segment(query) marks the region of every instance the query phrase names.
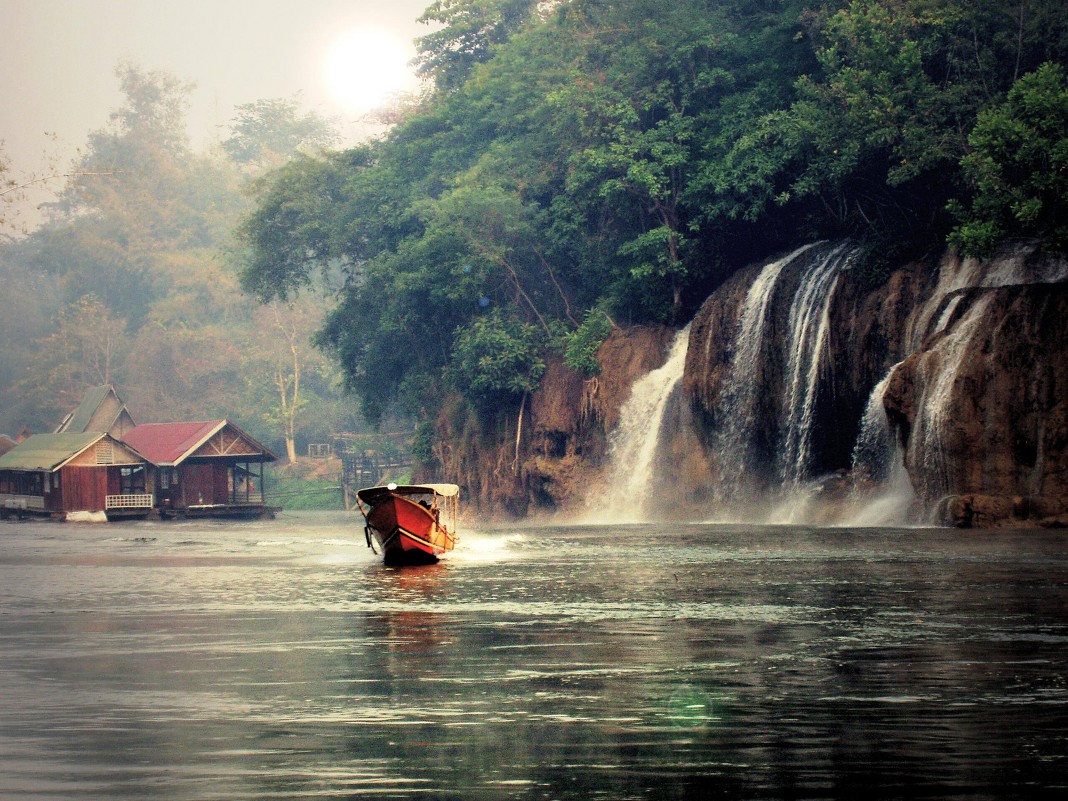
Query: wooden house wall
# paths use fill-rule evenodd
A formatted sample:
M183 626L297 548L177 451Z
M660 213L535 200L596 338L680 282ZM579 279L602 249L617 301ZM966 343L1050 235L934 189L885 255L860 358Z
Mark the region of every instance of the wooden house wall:
M118 495L122 493L121 480L121 476L120 469L117 468L107 469L106 489L108 495Z
M61 490L62 500L55 511L99 511L105 509L108 486L108 470L99 468L69 465L61 469Z
M228 499L227 484L227 464L215 463L213 464L186 464L181 469L182 500L185 506L201 504L226 503Z
M202 503L214 503L213 499L215 491L215 472L210 465L185 465L179 470L180 476L179 481L182 488L182 506L192 506Z
M214 498L216 503L230 503L229 478L229 465L224 463L215 463L213 466L214 470L213 474L214 484L213 488Z

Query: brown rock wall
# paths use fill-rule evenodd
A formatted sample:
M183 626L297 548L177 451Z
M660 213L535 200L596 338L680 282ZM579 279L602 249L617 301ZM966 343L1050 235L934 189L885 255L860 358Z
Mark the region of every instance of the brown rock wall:
M871 390L895 364L884 398L885 409L904 447L906 468L924 506L949 525L978 526L1009 524L1068 525L1068 290L1065 264L1037 254L1033 244L1008 249L1000 258L986 263L952 257L902 266L877 288L849 269L839 274L827 312L831 330L826 383L818 390L817 467L847 488L852 449ZM540 388L523 406L521 432L519 407L480 417L456 399L441 413L436 473L462 483L469 507L486 518L523 515L578 506L606 459L609 436L635 381L663 363L674 332L661 326L615 330L598 351L601 374L587 379L555 361L549 365ZM667 457L658 474L683 510L713 509L722 465L717 465L714 432L724 425L722 400L728 389L740 311L763 264L740 270L708 298L692 322L680 404L672 405L665 428L677 434L662 446ZM758 375L753 447L771 454L783 435L782 394L785 324L797 279L785 273L771 305L757 363L743 366ZM776 476L763 478L768 489Z
M550 361L540 386L524 405L518 453L516 449L519 409L500 410L495 415L478 415L455 397L438 417L437 473L462 485L468 510L485 519L515 517L550 511L576 503L605 455L608 434L618 421L619 411L636 379L662 364L674 331L665 327L638 327L614 330L597 352L602 374L589 380L556 360Z
M1013 498L1043 498L1039 506L1058 503L1068 497L1068 310L1068 285L1054 284L964 290L949 323L895 369L884 400L888 413L899 426L906 450L906 465L923 502L936 506L947 496L957 499L944 506L947 520L957 525L988 525L1000 519L1015 520L1021 507ZM1028 513L1032 520L1050 516L1038 511Z

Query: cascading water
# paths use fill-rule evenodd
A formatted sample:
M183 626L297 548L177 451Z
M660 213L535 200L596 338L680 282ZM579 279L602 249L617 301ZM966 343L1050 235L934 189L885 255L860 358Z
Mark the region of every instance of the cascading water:
M872 390L861 423L860 430L853 452L852 465L853 473L865 481L877 484L884 483L891 472L895 438L884 408L883 399L893 368Z
M946 457L946 433L950 424L953 389L969 344L980 328L990 306L990 296L985 296L978 299L928 352L921 357L920 366L924 388L913 428L911 449L918 449L923 468L919 479L923 497L930 499L938 498L947 493L953 485L949 463Z
M815 403L822 373L827 369L830 322L829 309L837 277L854 253L845 245L838 245L822 260L813 263L805 270L791 306L789 320L790 340L787 387L789 392L786 409L785 442L782 467L784 483L797 486L809 477L815 417Z
M619 424L610 439L608 484L603 495L597 499L597 512L589 522L619 523L644 522L649 518L649 502L655 474L655 464L664 416L669 402L683 375L689 339L689 325L676 334L665 363L635 382L629 398L621 408Z
M717 454L724 483L728 492L738 491L756 468L759 457L753 438L758 416L758 402L761 397L761 378L758 367L762 363L765 333L769 325L769 309L783 268L817 246L807 245L782 258L765 266L749 289L739 315L738 328L734 340L734 353L718 416L724 422L717 436Z
M1068 263L1032 261L1024 251L992 263L948 258L940 265L936 286L911 311L898 338L887 343L906 356L923 392L916 399L906 456L887 417L883 400L894 371L893 367L871 392L853 454L852 472L847 476L840 442L835 442L831 345L831 311L839 279L856 252L848 244L810 244L762 268L738 306L738 318L730 344L714 339L724 328L710 324L708 336L701 344L711 368L707 391L716 405L704 407L699 440L691 452L699 469L683 473L708 482L696 489L674 486L673 493L706 510L710 519L861 525L891 525L906 522L918 508L917 498L926 503L960 483L953 473L953 411L962 391L954 384L988 314L987 299L974 289L1065 278ZM666 418L686 431L686 407L673 404L685 364L689 331L681 332L665 364L636 383L610 444L609 494L598 493L596 522L642 522L666 511L655 507L654 474L663 482L671 471L660 444ZM677 456L687 440L672 438L672 453ZM854 401L847 396L836 402L846 406Z
M818 393L828 368L829 309L838 277L855 252L847 245L809 245L765 266L748 291L740 312L730 370L716 416L723 424L716 437L716 454L724 481L719 493L721 508L715 514L736 517L741 513L751 519L754 512L754 497L760 495L765 502L771 499L780 510L772 513L775 518L795 516L789 510L807 489L802 486L811 471ZM767 345L775 328L776 310L787 300L780 295L796 285L787 318L785 342ZM760 485L773 476L778 485L770 494ZM770 416L778 424L770 428L760 423Z
M937 283L925 302L918 306L910 317L905 343L909 351L919 351L927 340L947 332L923 358L921 369L925 379L925 392L919 403L913 434L914 447L919 449L918 487L929 500L947 491L951 483L944 442L945 430L950 421L949 407L954 383L968 344L978 329L988 306L982 299L953 322L968 289L1064 281L1068 276L1068 263L1062 260L1029 260L1025 249L988 261L946 258L939 266ZM883 406L883 395L896 364L872 391L854 451L853 475L869 485L866 502L853 504L862 512L849 518L850 524L883 524L904 522L916 499L912 481L905 467L905 455L890 428Z
M848 513L838 523L850 526L868 526L899 525L905 522L915 501L915 495L904 461L904 454L887 417L883 400L893 369L872 390L863 416L857 441L853 451L852 466L854 489Z

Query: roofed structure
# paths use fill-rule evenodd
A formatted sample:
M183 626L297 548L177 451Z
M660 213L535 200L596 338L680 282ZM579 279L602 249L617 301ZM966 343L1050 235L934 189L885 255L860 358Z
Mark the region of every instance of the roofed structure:
M251 461L274 461L276 456L235 425L226 420L201 422L153 423L135 426L123 439L156 466L176 466L191 458L230 458Z
M145 460L131 447L102 432L65 432L33 435L0 457L0 510L14 510L35 514L57 514L81 511L98 511L146 514L152 509L152 497L144 491Z
M88 449L92 445L106 436L103 432L71 433L34 434L7 453L0 457L0 470L41 471L52 472L59 469Z
M123 439L146 458L154 467L150 483L156 495L156 508L162 516L225 515L257 516L268 512L264 499L262 463L276 460L275 455L235 425L226 420L196 422L156 423L137 425Z
M118 395L113 386L109 384L92 388L86 392L80 405L74 411L67 415L57 428L55 433L82 432L105 432L120 440L136 426L125 404Z

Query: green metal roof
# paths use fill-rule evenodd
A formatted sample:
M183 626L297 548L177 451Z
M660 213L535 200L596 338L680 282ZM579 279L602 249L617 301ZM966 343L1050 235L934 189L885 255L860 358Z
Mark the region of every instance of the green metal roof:
M114 394L119 403L120 409L124 407L111 385L102 385L88 390L79 405L61 425L59 431L64 432L83 432L88 429L92 421L93 416L109 395Z
M98 432L73 433L34 434L0 457L0 470L43 471L54 471L106 435Z

